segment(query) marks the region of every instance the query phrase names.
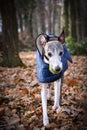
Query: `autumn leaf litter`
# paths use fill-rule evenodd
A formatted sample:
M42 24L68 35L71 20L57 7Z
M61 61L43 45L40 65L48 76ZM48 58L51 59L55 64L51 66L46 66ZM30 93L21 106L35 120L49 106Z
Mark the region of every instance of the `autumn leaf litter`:
M87 57L85 56L73 56L73 64L69 64L69 69L65 73L64 81L62 89L62 112L58 113L52 111L53 100L54 96L53 86L51 84L51 97L48 102L48 112L50 123L50 125L45 128L42 123L42 115L41 96L40 94L41 90L41 86L38 82L37 78L36 65L36 59L35 52L28 52L30 53L24 52L20 52L20 56L25 64L26 64L27 68L15 67L17 68L6 68L0 67L0 130L8 129L19 130L46 130L44 129L51 130L87 130Z

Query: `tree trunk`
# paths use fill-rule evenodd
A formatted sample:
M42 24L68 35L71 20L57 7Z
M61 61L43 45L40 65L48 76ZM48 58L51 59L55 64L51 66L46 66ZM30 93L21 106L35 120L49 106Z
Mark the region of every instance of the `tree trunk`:
M32 38L33 36L33 27L32 22L33 14L33 10L31 9L29 13L29 34Z
M34 38L36 38L38 34L38 21L37 14L37 10L35 10L33 14L33 34Z
M18 18L19 20L19 25L20 31L22 34L23 30L23 21L22 14L19 14Z
M52 33L56 34L55 33L55 23L56 19L55 21L56 17L56 1L53 1L52 6L53 4L52 16Z
M83 8L82 12L83 12L82 16L84 23L84 38L87 38L87 1L85 0L84 1L80 0L82 1Z
M38 12L40 25L41 26L40 29L42 33L45 33L46 32L45 23L45 1L41 0L38 0L37 7L38 5Z
M84 0L64 0L64 14L65 18L64 16L65 20L65 30L67 35L71 35L78 43L82 40L86 39L87 37L87 30L86 26L87 22L87 4L86 0L82 1Z
M25 13L24 16L24 25L25 29L29 34L29 22L28 17L28 13Z
M19 59L18 51L19 53L18 46L18 32L17 28L18 29L17 25L16 12L14 5L14 0L0 0L0 4L1 14L2 20L3 26L2 24L3 38L3 44L2 49L3 61L2 65L5 66L11 67L23 65L23 64L20 58Z
M69 0L64 0L64 10L63 8L64 16L64 24L65 30L64 30L67 37L69 34Z
M71 24L70 28L71 27L70 31L71 29L71 36L76 40L77 39L76 34L76 16L75 3L77 1L73 0L71 0L69 1L70 5L70 26Z
M51 35L52 31L52 4L53 0L49 1L51 0L48 0L48 31Z

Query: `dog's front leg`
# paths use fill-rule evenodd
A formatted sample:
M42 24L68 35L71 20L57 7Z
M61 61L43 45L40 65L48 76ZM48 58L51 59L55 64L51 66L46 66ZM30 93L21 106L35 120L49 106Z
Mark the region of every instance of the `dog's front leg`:
M55 95L54 98L54 103L53 110L57 110L57 112L61 110L60 107L60 100L61 88L61 79L60 79L54 82Z
M43 116L43 123L45 127L47 124L49 124L49 121L47 113L47 94L46 90L47 88L47 84L42 84L42 88L41 92L42 102Z

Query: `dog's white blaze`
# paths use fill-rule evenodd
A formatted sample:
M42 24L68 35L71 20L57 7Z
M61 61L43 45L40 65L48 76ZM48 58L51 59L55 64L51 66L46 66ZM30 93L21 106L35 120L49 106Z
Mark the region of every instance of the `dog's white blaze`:
M50 57L50 61L49 66L50 64L53 69L54 71L55 69L58 65L61 69L62 71L62 65L61 58L58 54L58 52L59 51L55 50L54 55L53 55L51 59Z

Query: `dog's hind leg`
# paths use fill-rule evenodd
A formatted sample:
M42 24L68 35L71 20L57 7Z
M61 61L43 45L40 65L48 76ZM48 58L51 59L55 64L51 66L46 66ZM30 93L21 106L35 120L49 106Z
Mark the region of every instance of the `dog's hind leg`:
M47 90L47 84L44 84L43 82L42 86L41 95L42 99L42 103L43 115L43 122L44 126L48 125L49 123L49 121L47 113L47 93L46 88Z
M54 103L53 110L57 110L57 112L61 110L60 107L60 98L61 94L60 96L61 92L61 77L60 79L54 82L54 87L55 93L54 91L55 94L54 99Z

